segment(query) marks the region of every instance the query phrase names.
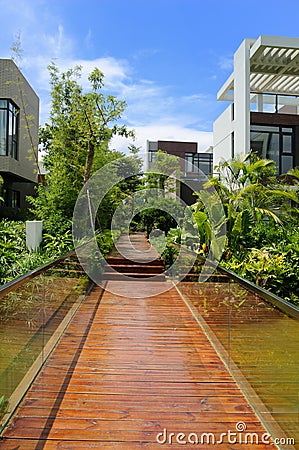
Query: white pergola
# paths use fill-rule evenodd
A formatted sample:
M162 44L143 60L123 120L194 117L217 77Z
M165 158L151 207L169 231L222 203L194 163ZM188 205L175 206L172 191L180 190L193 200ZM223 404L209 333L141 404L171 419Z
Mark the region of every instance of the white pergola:
M250 103L256 103L256 110L262 112L265 104L279 105L279 109L284 106L295 106L299 115L299 38L261 36L257 39L245 39L234 55L234 70L217 94L217 100L234 102L234 131L236 148L243 149L248 149L250 145Z
M251 93L273 94L277 94L289 96L299 96L299 38L290 38L261 36L256 40L247 39L248 47L247 63L249 66L249 87ZM218 100L233 101L233 97L235 77L235 71L228 79L219 91L217 96Z

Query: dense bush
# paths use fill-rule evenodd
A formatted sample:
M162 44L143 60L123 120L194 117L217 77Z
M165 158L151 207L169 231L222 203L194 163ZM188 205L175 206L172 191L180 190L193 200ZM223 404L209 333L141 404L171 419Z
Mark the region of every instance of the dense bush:
M25 222L15 221L10 221L6 219L0 222L0 283L4 284L17 277L27 272L45 264L52 259L54 259L72 248L72 241L69 231L62 235L57 234L53 236L47 233L44 238L43 243L39 251L35 252L28 251L26 244L26 229Z
M20 222L4 220L0 222L0 285L4 284L14 279L31 270L44 265L48 262L57 258L62 255L67 253L73 249L73 243L72 234L70 230L56 234L44 233L41 247L38 252L28 251L26 244L26 231L25 222ZM101 252L105 255L111 251L113 246L113 240L110 230L104 230L101 232L96 232L96 238Z
M226 247L221 264L245 278L294 303L299 304L299 288L298 284L299 272L298 190L290 188L285 182L276 176L275 162L268 160L260 159L253 153L219 164L218 169L222 176L211 178L205 188L212 186L216 189L224 208L226 219ZM292 174L294 184L299 179L296 175L297 171L293 169ZM197 211L201 211L201 203L197 202Z
M182 208L180 204L175 200L171 198L165 198L162 197L158 198L147 198L147 209L143 209L136 217L143 226L147 233L149 235L152 229L159 229L163 231L167 234L170 229L177 227L178 223L176 222L183 220Z
M233 271L252 282L273 292L273 293L299 305L299 287L298 283L299 275L299 244L288 243L286 238L283 243L275 243L270 247L254 248L250 248L247 252L243 252L243 258L232 254L230 259L222 261L223 266ZM297 231L297 241L299 237L299 233Z

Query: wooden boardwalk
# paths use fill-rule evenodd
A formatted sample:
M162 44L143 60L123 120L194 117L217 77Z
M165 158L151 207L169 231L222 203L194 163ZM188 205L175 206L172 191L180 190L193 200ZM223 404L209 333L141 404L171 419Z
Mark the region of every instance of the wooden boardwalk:
M229 444L225 435L223 443L212 443L212 439L219 440L221 433L236 432L236 423L243 422L247 426L246 432L256 433L261 438L265 430L254 413L179 294L175 288L156 296L136 298L129 294L142 291L142 283L134 281L127 282L125 296L118 296L109 292L109 283L120 283L117 281L108 281L107 290L96 286L82 304L63 337L48 360L15 414L0 443L0 449L40 450L45 449L94 449L181 448L182 444L176 444L177 433L185 433L178 439L199 439L199 445L186 444L184 448L251 449L269 449L269 444ZM210 433L210 444L202 444L200 439L207 439L203 433ZM166 442L162 444L166 435Z

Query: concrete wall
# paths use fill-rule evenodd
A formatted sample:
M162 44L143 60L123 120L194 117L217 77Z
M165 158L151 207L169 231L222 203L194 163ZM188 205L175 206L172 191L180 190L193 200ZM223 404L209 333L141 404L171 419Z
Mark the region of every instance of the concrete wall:
M233 105L229 105L227 109L218 117L214 123L213 128L213 140L214 138L213 147L213 163L214 167L224 160L230 159L232 155L232 132L234 131L233 110Z

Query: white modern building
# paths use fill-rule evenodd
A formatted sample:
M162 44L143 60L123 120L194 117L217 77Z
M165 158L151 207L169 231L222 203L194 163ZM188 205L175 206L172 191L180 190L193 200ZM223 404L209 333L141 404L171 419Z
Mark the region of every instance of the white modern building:
M217 99L223 101L230 102L230 104L214 123L213 135L214 159L214 165L237 155L247 153L251 150L255 151L262 157L272 159L276 162L277 168L279 174L285 173L291 168L299 165L299 38L261 36L257 39L245 39L234 55L234 68L233 72L218 92Z

